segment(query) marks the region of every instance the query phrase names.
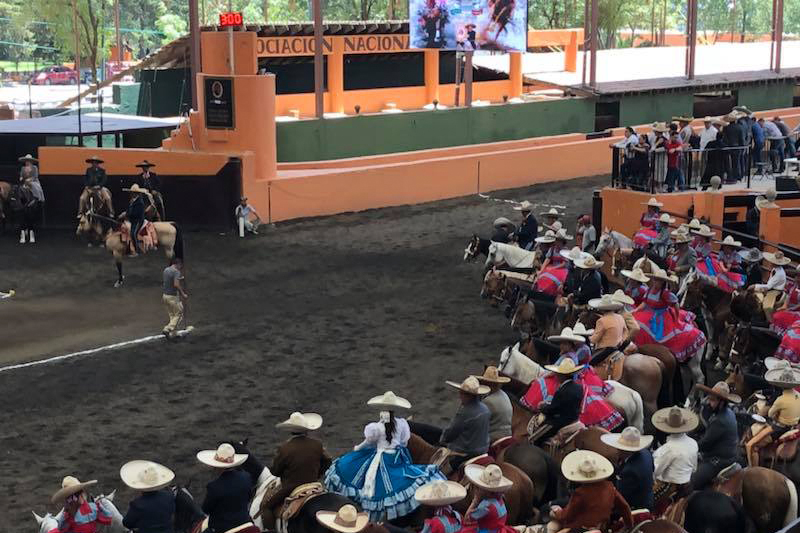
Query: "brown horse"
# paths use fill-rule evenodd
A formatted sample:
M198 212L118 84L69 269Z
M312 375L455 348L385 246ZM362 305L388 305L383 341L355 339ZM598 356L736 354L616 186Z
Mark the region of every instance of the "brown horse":
M663 519L658 519L640 523L629 533L687 533L684 528L672 521Z
M0 222L2 223L2 227L5 228L6 221L6 217L5 210L8 204L12 189L12 183L4 181L0 181Z
M534 498L534 486L532 481L522 470L510 463L497 461L497 463L505 477L513 481L513 487L504 494L504 498L507 508L509 524L521 524L531 515ZM427 443L419 436L412 434L407 444L408 450L415 464L430 464L434 454L440 449ZM474 489L470 487L466 498L453 506L459 512L464 513L473 498ZM463 472L460 470L451 474L451 480L463 482Z
M681 308L694 312L699 323L703 325L708 340L707 353L709 354L708 361L720 356L720 345L723 341L726 324L735 317L731 312L732 295L712 284L703 276L691 271L684 279L677 294L681 299Z
M499 303L504 301L506 296L506 279L504 275L494 269L492 269L486 272L480 294L482 298L488 298L492 307L498 307Z
M163 248L167 259L178 258L183 260L183 241L182 230L173 222L152 222L157 235L157 245ZM108 229L103 237L105 246L113 255L118 274L118 279L113 286L120 287L124 281L122 265L122 259L129 254L130 243L123 240L122 234L119 229L119 222L103 217L107 222L116 224L115 228ZM83 214L80 218L77 231L79 235L95 231L94 226L97 220L102 218L95 215Z
M781 473L763 467L748 467L737 472L723 482L715 486L716 490L725 494L742 505L745 512L752 520L758 533L772 533L787 525L797 517L797 496L794 484Z

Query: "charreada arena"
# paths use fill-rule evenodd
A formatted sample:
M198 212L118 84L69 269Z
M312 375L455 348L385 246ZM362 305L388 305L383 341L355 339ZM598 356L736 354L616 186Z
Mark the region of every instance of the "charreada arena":
M600 49L597 0L587 0L585 29L529 30L526 3L501 0L465 3L414 0L409 21L325 22L315 1L314 22L254 25L231 11L214 26L199 26L195 4L189 34L120 69L102 84L72 86L61 107L78 112L34 113L31 105L10 106L1 124L0 239L0 532L79 533L319 532L532 533L544 532L745 533L798 532L800 461L800 149L800 42L784 36L782 0L774 0L770 35L721 37L713 44L697 37L698 0L687 0L683 32L652 46ZM81 107L127 75L142 81L137 105L123 105L130 82L113 86L116 111Z

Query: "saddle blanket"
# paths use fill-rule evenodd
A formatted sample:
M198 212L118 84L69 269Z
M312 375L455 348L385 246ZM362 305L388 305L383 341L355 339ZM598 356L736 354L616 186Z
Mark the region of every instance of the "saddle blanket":
M158 236L154 226L150 221L145 220L138 233L137 237L141 251L145 253L157 248L158 240ZM129 253L132 254L136 251L133 242L130 238L130 233L131 227L130 222L126 221L120 226L121 239L123 243L128 243Z

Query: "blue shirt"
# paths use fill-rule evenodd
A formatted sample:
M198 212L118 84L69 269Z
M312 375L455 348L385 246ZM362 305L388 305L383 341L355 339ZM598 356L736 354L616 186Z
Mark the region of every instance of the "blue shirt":
M617 476L617 489L627 502L632 510L639 509L654 509L653 483L654 461L651 453L647 448L632 454L622 465Z
M755 120L752 124L751 128L754 142L757 144L763 144L765 139L764 132L762 128Z
M130 502L129 509L123 520L123 526L138 533L173 533L173 517L175 510L175 497L169 489L145 492L141 496Z

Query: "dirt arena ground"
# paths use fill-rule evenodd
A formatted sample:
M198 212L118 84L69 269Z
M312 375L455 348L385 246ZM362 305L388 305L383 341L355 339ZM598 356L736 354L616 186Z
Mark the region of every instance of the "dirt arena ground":
M48 500L65 474L99 481L96 493L118 490L117 503L123 514L132 495L118 477L119 466L134 458L154 459L175 469L179 483L188 484L199 499L213 474L197 465L195 453L225 440L250 437L251 448L267 462L284 436L272 427L294 410L319 411L326 421L319 434L333 454L341 454L360 441L363 425L378 415L365 406L366 399L390 389L412 401L415 419L442 423L457 409L457 395L443 383L445 379L459 380L497 359L502 347L515 339L504 317L479 298L481 266L462 263L464 245L473 232L488 236L493 218L518 216L508 205L473 197L281 224L243 241L230 234L188 233L186 237L186 275L190 296L187 320L198 328L180 343L163 341L40 366L0 372L3 408L0 414L0 531L36 531L31 512L58 511ZM165 258L153 255L126 262L126 287L114 290L115 272L108 252L79 245L69 233L41 234L36 246L18 246L9 234L0 240L0 290L17 289L18 296L0 302L0 366L48 357L158 333L167 317L160 303L160 278ZM576 215L591 209L591 190L606 184L605 178L591 178L505 191L497 196L566 206L571 230Z

